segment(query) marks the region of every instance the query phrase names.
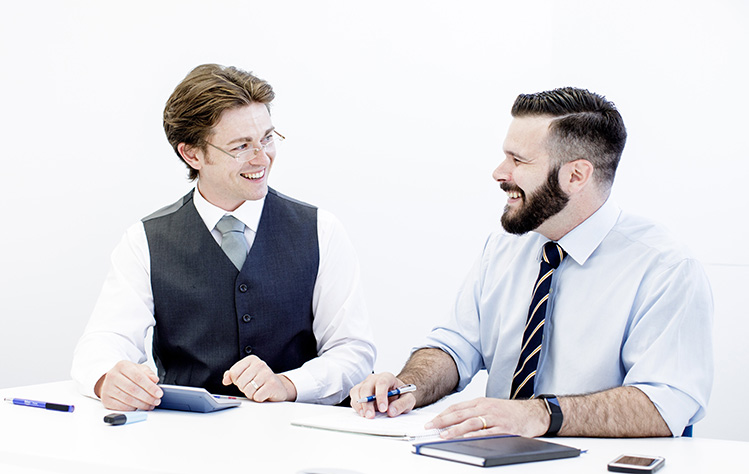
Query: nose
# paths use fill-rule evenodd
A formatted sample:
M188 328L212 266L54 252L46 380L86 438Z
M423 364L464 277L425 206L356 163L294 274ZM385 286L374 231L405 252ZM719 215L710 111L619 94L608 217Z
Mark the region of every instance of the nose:
M272 159L268 154L265 147L259 147L254 149L254 155L250 161L251 164L256 165L267 165Z
M505 158L497 167L493 172L492 175L495 181L501 182L508 181L511 177L509 159Z

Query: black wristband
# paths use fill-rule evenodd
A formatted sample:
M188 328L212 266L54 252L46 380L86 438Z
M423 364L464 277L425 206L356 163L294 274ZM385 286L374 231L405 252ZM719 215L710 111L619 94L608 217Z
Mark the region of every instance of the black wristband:
M539 395L537 398L543 401L550 416L550 421L549 428L543 436L556 436L563 424L563 415L559 401L555 395L543 394L545 395Z

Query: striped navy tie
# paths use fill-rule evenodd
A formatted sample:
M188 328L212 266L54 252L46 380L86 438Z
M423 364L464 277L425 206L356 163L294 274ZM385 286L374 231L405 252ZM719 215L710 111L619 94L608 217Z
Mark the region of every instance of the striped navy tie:
M543 255L538 278L535 284L531 303L523 336L521 354L514 375L510 395L510 399L527 399L534 397L534 382L543 340L543 328L545 320L547 305L554 271L560 264L566 253L556 242L549 241L543 246Z

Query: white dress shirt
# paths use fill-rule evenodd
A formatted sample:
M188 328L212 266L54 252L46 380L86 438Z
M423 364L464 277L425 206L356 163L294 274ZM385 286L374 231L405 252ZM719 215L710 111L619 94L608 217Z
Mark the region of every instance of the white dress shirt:
M568 254L554 273L534 393L563 395L586 394L625 385L637 387L649 397L675 435L704 416L711 390L713 377L712 332L713 301L708 281L702 267L659 226L641 218L624 213L613 202L607 202L592 216L558 242ZM538 274L542 247L549 240L534 231L519 237L498 231L489 237L481 256L464 283L451 314L445 324L435 327L423 346L442 348L454 358L460 374L459 390L465 387L479 370L486 368L489 373L486 392L488 397L508 398L519 354L533 286Z
M351 388L372 372L376 352L361 284L358 259L345 231L339 221L329 212L318 209L317 222L319 249L319 267L313 294L313 332L317 341L317 357L297 368L283 373L297 388L297 401L334 404L344 399ZM96 382L121 359L143 364L147 359L146 332L155 325L148 244L143 223L139 221L128 229L111 256L111 267L89 322L75 350L71 374L82 393L95 397L93 390ZM196 188L193 197L196 209L217 243L221 244L221 234L214 226L225 215L230 213L246 225L245 236L250 247L253 243L265 200L245 202L233 212L227 212L206 201Z

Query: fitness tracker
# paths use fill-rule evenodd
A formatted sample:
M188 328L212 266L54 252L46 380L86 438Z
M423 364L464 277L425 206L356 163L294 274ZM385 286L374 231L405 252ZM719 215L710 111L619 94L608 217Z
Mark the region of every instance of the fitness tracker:
M543 436L555 436L561 428L563 423L563 415L559 401L555 395L544 394L537 397L537 398L543 401L550 416L550 422L548 430Z

